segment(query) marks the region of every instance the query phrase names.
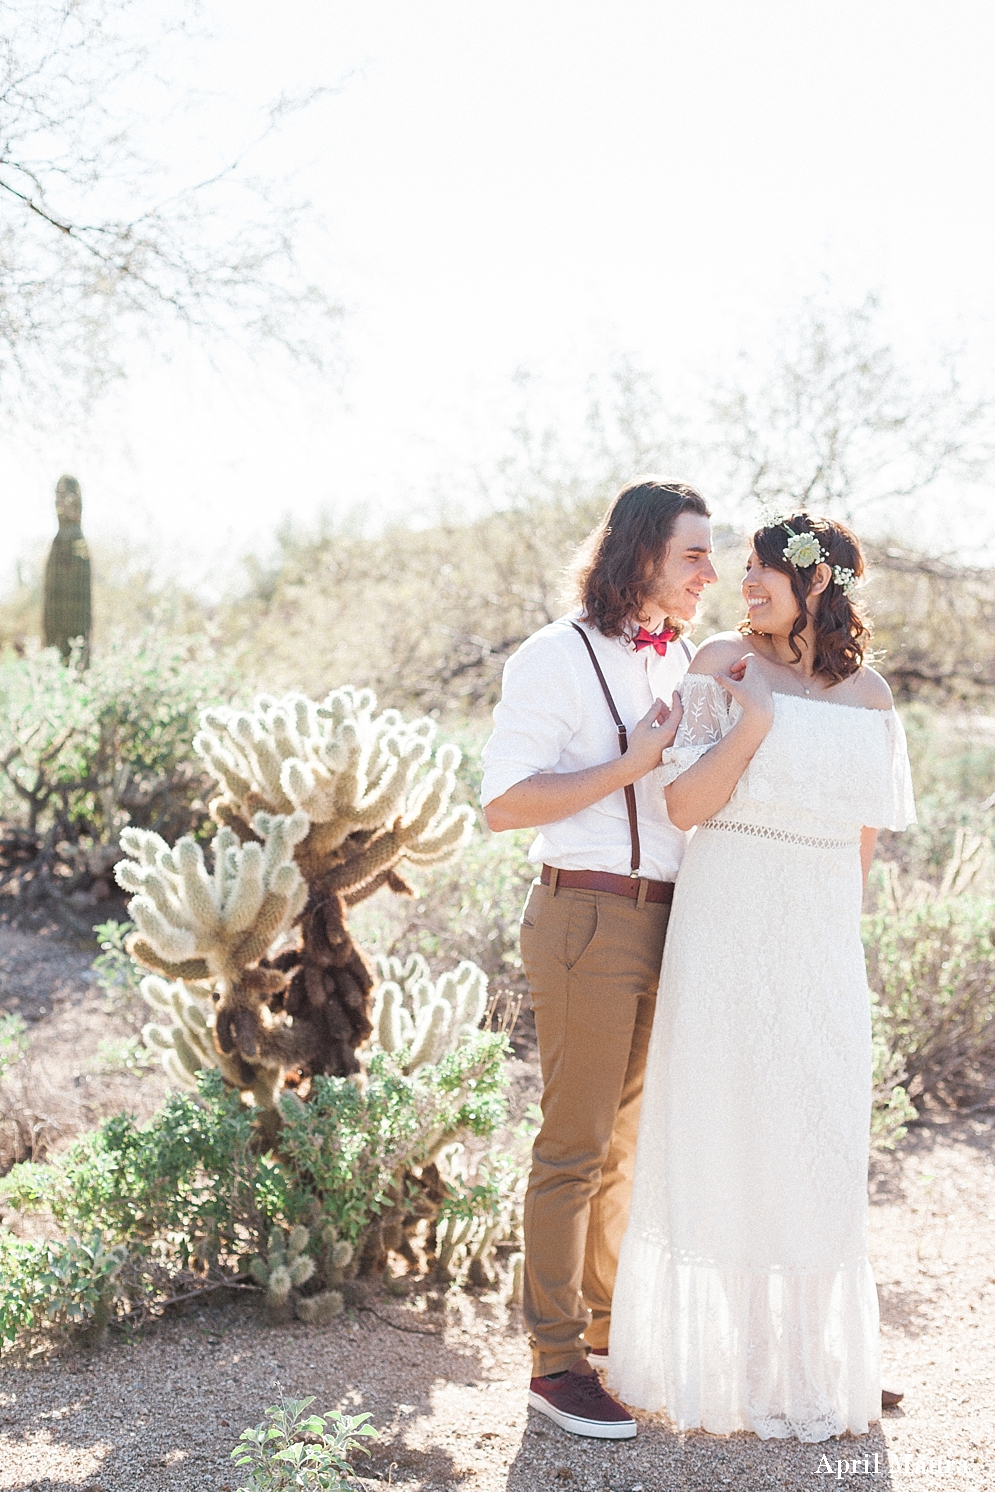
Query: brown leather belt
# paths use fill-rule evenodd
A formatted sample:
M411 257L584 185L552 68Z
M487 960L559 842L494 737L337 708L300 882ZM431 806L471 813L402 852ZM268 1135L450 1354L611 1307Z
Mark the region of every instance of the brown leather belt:
M646 888L643 900L654 903L670 904L673 900L674 883L638 878L605 872L564 870L559 868L556 872L555 889L581 889L624 896L633 900L639 899L640 888L643 884ZM543 864L540 878L543 885L550 885L553 868Z

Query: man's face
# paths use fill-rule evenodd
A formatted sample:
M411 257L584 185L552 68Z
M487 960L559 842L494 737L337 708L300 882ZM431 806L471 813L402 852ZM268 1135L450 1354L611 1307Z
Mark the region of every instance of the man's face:
M709 519L697 514L683 511L678 516L664 556L657 566L644 606L644 615L639 620L651 630L657 630L667 616L689 622L694 620L704 586L718 580L710 558L712 549Z

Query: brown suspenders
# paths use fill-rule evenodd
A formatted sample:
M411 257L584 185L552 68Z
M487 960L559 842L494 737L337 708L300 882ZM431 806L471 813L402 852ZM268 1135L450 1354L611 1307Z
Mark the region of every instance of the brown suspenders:
M616 727L621 755L625 755L628 748L627 733L591 643L584 630L574 622L570 623L584 642ZM640 846L634 785L629 784L624 789L631 841L630 868L630 877L636 879L640 877ZM682 638L681 643L690 662L690 653Z

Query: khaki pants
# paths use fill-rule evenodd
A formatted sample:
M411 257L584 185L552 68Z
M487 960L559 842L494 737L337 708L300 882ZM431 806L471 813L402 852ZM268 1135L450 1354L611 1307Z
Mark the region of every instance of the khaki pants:
M524 1214L525 1246L524 1308L537 1376L565 1370L589 1349L608 1346L611 1304L620 1246L627 1222L642 1085L670 907L599 892L549 888L535 882L522 916L521 947L534 1008L543 1081L542 1126L536 1139Z

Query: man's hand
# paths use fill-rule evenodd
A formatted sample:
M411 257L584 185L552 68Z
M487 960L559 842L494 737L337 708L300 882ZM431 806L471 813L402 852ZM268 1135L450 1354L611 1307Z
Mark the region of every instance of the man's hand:
M683 710L679 696L675 693L668 708L661 699L656 699L648 712L636 725L628 737L628 748L625 759L629 769L629 780L634 781L660 765L662 752L673 744L682 716Z
M669 708L659 699L628 735L628 751L610 762L568 774L545 773L523 780L486 805L483 815L494 832L527 827L536 827L569 817L644 776L660 764L663 750L672 745L683 712L679 698L675 695Z

